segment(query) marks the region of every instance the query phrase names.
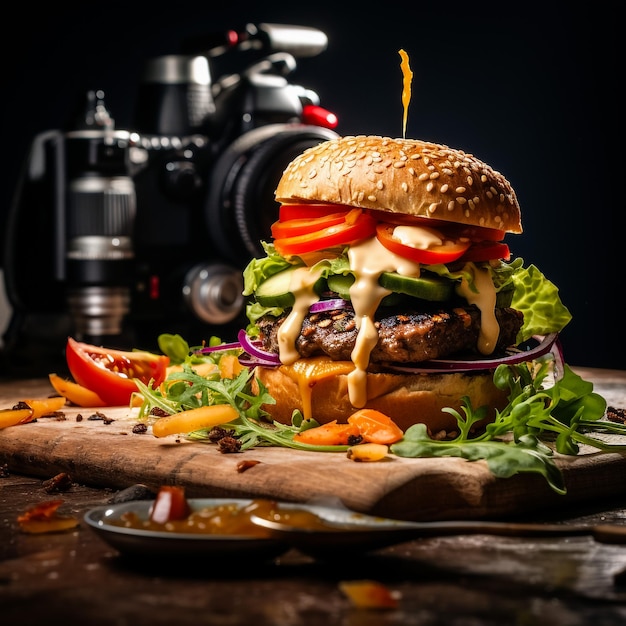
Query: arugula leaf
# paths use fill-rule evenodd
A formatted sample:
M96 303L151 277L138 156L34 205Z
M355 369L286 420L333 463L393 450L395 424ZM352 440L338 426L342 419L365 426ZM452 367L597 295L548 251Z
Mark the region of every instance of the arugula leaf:
M457 437L449 441L435 441L428 438L425 425L414 425L407 430L403 440L391 446L390 451L398 456L411 457L460 456L469 460L486 459L491 470L496 476L507 477L519 472L534 472L543 474L552 488L559 493L565 493L563 478L553 459L553 450L540 440L553 440L557 452L569 455L578 454L581 443L603 451L626 451L626 445L608 443L585 434L584 429L593 430L594 425L604 432L625 432L623 425L599 420L605 413L606 401L593 391L593 384L584 380L564 364L562 376L550 386L544 387L554 366L553 356L547 355L528 363L498 366L494 373L494 382L499 389L509 390L509 404L501 411L496 411L495 419L487 425L481 434L472 437L472 427L485 417L486 407L473 408L468 397L463 398L462 413L450 408L442 409L456 417L459 429Z
M554 355L548 354L531 362L499 366L494 373L494 385L508 393L508 404L476 435L476 425L487 417L488 407L472 407L469 398L465 397L460 411L450 408L442 409L456 417L459 432L453 440L430 440L425 424L417 424L409 428L401 441L390 446L391 453L405 458L457 456L472 461L484 459L495 476L506 478L520 472L531 472L543 475L552 489L559 493L566 493L563 477L554 459L554 451L568 455L577 455L582 444L607 452L626 452L626 444L610 444L589 434L594 432L626 434L626 425L601 419L606 413L606 400L593 391L593 384L584 380L565 364L556 377ZM136 381L143 400L139 415L140 419L158 419L151 412L156 407L169 414L211 404L228 404L237 410L239 417L227 425L242 444L241 451L257 446L277 446L303 450L329 452L345 451L350 446L317 446L294 441L294 434L319 425L315 420L304 420L300 411L294 411L290 425L272 421L264 406L275 402L262 382L253 378L253 370L244 369L235 379L221 378L218 367L210 374L200 375L193 370L194 365L208 360L217 365L224 354L240 353L242 350L220 350L203 355L177 335L160 335L159 342L161 349L180 365L179 371L172 371L160 387L155 389ZM189 439L209 443L209 429L186 434ZM210 345L221 345L220 339L213 337Z
M496 477L508 478L520 472L532 472L542 474L554 490L561 494L566 494L563 476L551 457L551 450L545 446L533 435L523 435L517 444L507 443L493 440L469 442L460 437L450 441L437 441L430 438L425 424L416 424L408 428L402 441L391 445L391 451L399 457L460 457L470 461L485 459L490 470Z
M254 380L252 371L244 368L236 378L220 378L219 369L208 375L200 375L192 368L196 357L192 350L188 350L189 354L183 363L180 371L171 372L159 388L152 389L140 381L136 381L143 400L138 416L140 420L159 419L152 413L155 407L168 414L216 404L229 404L239 413L239 417L225 426L234 432L242 444L241 451L256 446L265 446L269 445L321 452L347 451L348 446L319 446L293 441L294 434L319 425L315 420L304 420L299 410L293 413L291 426L271 420L263 405L275 404L275 399L269 394L265 385L258 379ZM161 343L182 356L184 349L177 336L169 335ZM189 439L209 442L210 428L186 434ZM212 359L217 365L222 355L231 351L218 351L201 357Z

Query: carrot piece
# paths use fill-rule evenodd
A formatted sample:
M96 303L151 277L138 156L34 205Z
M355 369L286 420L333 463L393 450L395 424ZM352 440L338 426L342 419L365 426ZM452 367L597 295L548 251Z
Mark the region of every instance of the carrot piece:
M50 382L57 393L65 398L74 405L81 407L103 407L107 405L95 392L72 381L67 380L53 373L48 375Z
M373 580L357 580L353 581L339 581L339 587L345 596L350 600L354 607L364 609L393 609L398 607L399 601L399 594L391 590L384 584Z
M219 364L220 376L224 379L234 379L245 368L239 361L238 356L231 354L226 354L220 357Z
M358 410L348 418L348 423L357 427L360 434L365 442L389 445L402 439L404 433L391 418L379 411L366 408Z
M354 424L337 423L337 419L325 424L301 432L294 435L294 441L312 445L348 445L348 441L351 436L359 436L359 429Z

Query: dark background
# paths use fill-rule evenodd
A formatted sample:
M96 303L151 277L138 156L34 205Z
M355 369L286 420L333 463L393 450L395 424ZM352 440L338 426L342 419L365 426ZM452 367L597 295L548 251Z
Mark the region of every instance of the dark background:
M615 147L623 129L617 94L622 73L617 44L617 18L600 2L583 9L552 7L548 4L505 10L474 3L331 3L320 0L314 3L275 2L230 2L227 8L214 8L211 2L165 3L111 2L104 4L50 3L42 7L23 2L13 23L5 22L2 104L3 157L0 215L3 220L13 193L16 177L35 133L63 126L88 88L102 88L118 128L132 129L133 107L143 63L152 56L176 53L185 37L244 26L248 22L274 22L315 26L329 37L329 48L318 57L301 60L292 81L317 91L324 106L337 114L340 134L362 133L402 136L400 48L406 49L415 75L406 136L436 141L471 152L505 174L516 190L522 209L524 234L508 240L514 254L535 265L560 288L561 296L575 318L562 334L566 360L575 365L624 368L624 317L616 303L624 204L623 159Z

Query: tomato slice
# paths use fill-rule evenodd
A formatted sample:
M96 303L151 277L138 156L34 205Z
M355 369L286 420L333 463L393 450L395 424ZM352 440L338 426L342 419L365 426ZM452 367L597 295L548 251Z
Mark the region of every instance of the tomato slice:
M278 239L306 234L345 222L348 211L344 211L340 213L331 213L326 215L310 218L297 218L284 221L280 220L271 225L271 232L274 239Z
M343 223L328 227L309 233L274 240L275 250L283 256L303 254L337 246L350 244L374 235L376 226L375 220L360 209L353 209L347 214Z
M79 342L69 337L66 348L66 359L68 367L75 381L80 385L94 392L109 406L129 405L132 393L137 391L137 387L133 379L136 378L148 385L152 379L155 387L165 380L167 366L169 365L169 357L142 351L119 351Z
M397 225L385 223L379 223L376 227L376 235L380 243L391 252L417 263L428 264L450 263L461 257L470 246L470 241L451 241L441 245L432 245L426 248L419 248L406 244L394 237L394 231ZM445 236L441 235L441 239L445 240ZM432 233L434 229L429 228Z
M352 207L344 205L319 203L315 204L284 204L279 207L279 221L286 221L294 219L311 219L324 216L333 213L349 211Z
M498 259L509 260L510 258L510 251L509 246L505 243L501 242L483 241L484 242L473 243L468 250L464 253L460 259L462 261L469 261L478 262Z
M475 241L503 241L507 231L486 227L461 224L441 219L407 215L377 210L367 210L377 221L393 224L404 225L419 226L436 229L452 239L461 239L465 238Z

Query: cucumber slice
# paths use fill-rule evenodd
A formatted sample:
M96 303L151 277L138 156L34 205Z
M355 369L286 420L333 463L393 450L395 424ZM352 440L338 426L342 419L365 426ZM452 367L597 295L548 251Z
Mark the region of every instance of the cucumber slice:
M403 276L394 272L384 272L379 279L379 283L385 288L391 291L430 301L444 301L451 298L454 291L454 287L451 281L428 277L411 277Z
M289 268L271 276L259 285L255 293L256 300L263 306L286 308L293 306L295 299L293 294L290 290L291 279L295 268Z
M387 306L393 305L402 301L401 294L431 301L444 301L450 299L453 294L453 285L451 281L428 277L418 277L420 278L402 276L396 273L386 272L381 275L379 282L383 287L394 292L384 298L381 304ZM350 288L354 281L354 276L350 274L344 275L331 275L326 279L329 290L335 292L343 299L350 300Z
M259 285L255 293L255 297L258 303L266 307L272 307L289 308L293 306L295 302L294 294L290 290L291 281L293 272L300 267L296 265L273 275ZM321 294L325 288L326 282L322 277L314 284L314 289L316 293Z
M349 290L355 279L353 275L349 274L333 274L328 276L327 281L327 285L329 290L338 294L338 296L345 300L350 300L350 295Z

